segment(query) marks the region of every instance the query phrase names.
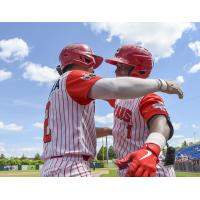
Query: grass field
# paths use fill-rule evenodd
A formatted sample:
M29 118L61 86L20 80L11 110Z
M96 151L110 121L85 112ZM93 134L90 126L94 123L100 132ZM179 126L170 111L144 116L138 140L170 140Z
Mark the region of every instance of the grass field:
M185 172L179 172L181 171L177 172L176 171L176 176L179 177L200 177L200 173ZM116 169L109 169L109 173L107 174L101 175L101 177L116 177L117 175Z
M179 177L200 177L200 173L196 173L195 171L195 173L189 172L176 172L176 176Z
M39 171L29 170L25 171L0 171L0 177L39 177ZM200 177L200 173L184 172L176 172L176 176L179 177ZM99 177L117 177L117 173L116 169L108 169L109 173L108 174L104 174ZM96 169L95 171L91 170L94 172L99 172L103 169Z
M34 170L28 170L24 171L0 171L0 177L39 177L39 171L37 170L38 171Z

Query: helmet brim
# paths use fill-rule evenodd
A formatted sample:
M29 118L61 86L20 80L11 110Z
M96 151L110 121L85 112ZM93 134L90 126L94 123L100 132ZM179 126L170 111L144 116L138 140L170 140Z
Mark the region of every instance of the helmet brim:
M99 67L103 61L103 57L95 55L91 55L93 56L95 60L95 64L93 68L95 69Z
M126 59L114 57L114 58L109 59L105 59L105 62L113 65L117 65L117 63L122 63L123 64L130 65Z

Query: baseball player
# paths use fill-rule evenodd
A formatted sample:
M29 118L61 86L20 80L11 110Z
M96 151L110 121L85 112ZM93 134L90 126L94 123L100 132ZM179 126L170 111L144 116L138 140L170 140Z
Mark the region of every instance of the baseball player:
M124 99L118 99L111 103L114 108L114 125L113 129L114 147L118 160L116 162L119 168L119 175L122 176L137 177L146 176L175 176L173 165L165 166L163 161L163 156L161 152L162 148L166 145L167 140L171 138L173 134L173 127L170 121L169 115L165 107L163 99L159 95L152 93L153 94L148 94L138 98ZM114 58L107 59L106 62L116 66L116 70L115 72L117 77L136 77L145 79L150 75L153 65L153 61L151 53L147 49L133 45L125 45L120 48L117 51Z
M96 75L92 72L102 63L103 58L94 54L92 50L88 45L82 44L71 44L63 48L59 56L60 64L58 70L61 75L52 88L46 105L44 125L43 152L42 157L45 162L41 171L41 176L65 176L80 177L91 176L89 164L89 160L94 158L96 153L96 137L100 137L109 134L111 130L107 128L100 129L95 129L94 112L95 114L95 99L110 99L125 98L127 99L140 97L152 92L161 91L172 94L178 94L180 99L184 96L180 88L175 81L153 80L145 80L137 78L133 79L128 77L117 78L102 78Z

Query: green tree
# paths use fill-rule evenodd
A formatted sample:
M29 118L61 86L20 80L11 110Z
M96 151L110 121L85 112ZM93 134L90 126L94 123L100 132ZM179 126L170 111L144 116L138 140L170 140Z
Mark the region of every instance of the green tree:
M23 159L22 161L21 159L21 164L24 165L31 165L32 164L32 160L27 159Z
M17 163L15 159L14 158L10 158L8 161L8 165L12 165L10 166L14 165L17 165Z
M193 142L189 142L188 146L192 146L195 145Z
M28 158L23 154L20 159L20 160L24 160Z
M108 150L108 156L110 160L113 159L117 158L116 157L116 155L114 151L113 146L110 146Z
M4 166L7 165L8 165L8 159L4 158L5 159L0 159L0 165Z
M40 160L33 160L32 164L35 165L45 164L44 163L44 161Z
M15 158L16 165L21 165L21 160L17 158Z
M35 160L40 160L40 154L38 153L36 153L34 159Z
M0 157L0 159L4 159L5 158L4 154L1 154Z
M188 147L188 145L186 141L184 141L181 145L182 148L184 148Z
M107 155L106 152L107 148L103 146L102 146L97 155L97 159L100 160L106 160L107 159Z

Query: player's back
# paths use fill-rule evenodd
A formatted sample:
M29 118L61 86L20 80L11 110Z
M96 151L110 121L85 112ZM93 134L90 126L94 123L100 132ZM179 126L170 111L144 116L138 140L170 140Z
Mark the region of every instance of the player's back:
M89 155L93 157L96 152L96 140L94 119L94 113L95 105L93 101L86 105L82 105L76 102L69 94L67 89L68 85L66 80L70 72L67 72L59 78L53 86L49 96L48 101L46 105L44 127L44 136L43 140L44 142L42 158L45 160L52 157L61 156L68 154Z

